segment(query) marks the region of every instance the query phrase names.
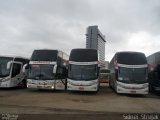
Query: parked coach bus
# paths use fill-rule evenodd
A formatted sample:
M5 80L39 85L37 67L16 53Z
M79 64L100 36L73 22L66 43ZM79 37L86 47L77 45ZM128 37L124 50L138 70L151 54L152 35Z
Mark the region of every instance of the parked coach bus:
M95 49L72 49L70 54L68 68L68 73L67 86L67 90L78 91L93 91L97 92L99 89L99 81L98 77L99 71L99 66L97 50Z
M149 66L149 72L148 76L149 82L149 88L151 92L155 92L153 91L158 92L160 92L160 52L157 52L147 57L147 59Z
M118 93L139 94L148 94L148 87L147 74L148 69L147 60L144 54L145 53L137 52L117 52L112 59L109 66L110 67L111 75L109 82L109 86L110 86Z
M99 77L100 83L108 83L109 81L110 74L110 70L103 68L101 69L100 70Z
M57 50L39 49L41 50L34 50L30 60L29 65L27 85L28 88L46 89L64 90L66 89L66 85L67 73L66 64L68 59L68 55L61 51Z
M22 70L23 66L28 63L29 63L29 60L25 58L19 57L12 57L4 56L0 56L0 87L2 88L17 87L17 86L26 87L27 73L23 73Z

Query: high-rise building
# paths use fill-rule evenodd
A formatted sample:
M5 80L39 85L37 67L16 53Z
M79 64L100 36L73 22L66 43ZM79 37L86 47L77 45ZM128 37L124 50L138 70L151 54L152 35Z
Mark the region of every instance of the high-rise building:
M99 31L98 26L90 26L87 28L86 39L86 48L90 48L97 49L99 54L99 58L101 65L101 67L104 67L105 63L105 45L106 39L105 41L105 36Z

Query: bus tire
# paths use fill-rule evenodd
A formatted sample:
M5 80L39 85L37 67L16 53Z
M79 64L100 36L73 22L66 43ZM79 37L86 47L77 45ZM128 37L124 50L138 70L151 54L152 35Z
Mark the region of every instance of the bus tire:
M154 89L152 85L150 83L149 85L149 92L154 92Z
M118 87L114 85L114 90L116 94L119 94L117 88Z
M96 89L95 93L98 93L100 89L100 81L97 87L97 91Z
M98 93L100 89L100 84L97 89L96 93Z
M23 79L22 82L22 88L27 88L27 80Z
M111 81L109 79L109 83L108 83L110 88L114 89L113 88L111 84Z
M65 88L64 90L67 90L67 79L66 79L64 84Z

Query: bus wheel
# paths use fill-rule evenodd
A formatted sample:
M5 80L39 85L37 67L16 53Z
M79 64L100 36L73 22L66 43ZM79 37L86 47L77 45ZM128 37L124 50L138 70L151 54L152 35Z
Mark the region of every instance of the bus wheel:
M67 80L66 78L65 85L65 90L67 90Z
M149 92L153 92L154 90L153 86L150 84L149 85Z
M22 82L22 88L27 88L27 81L24 79Z
M98 90L94 92L97 94L99 92L100 88L100 84L99 82L97 89Z
M114 86L114 90L116 94L120 94L118 92L117 86Z

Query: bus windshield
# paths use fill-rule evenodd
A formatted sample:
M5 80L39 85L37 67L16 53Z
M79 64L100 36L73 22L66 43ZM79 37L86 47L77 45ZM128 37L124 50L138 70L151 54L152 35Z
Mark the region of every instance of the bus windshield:
M76 65L70 64L69 68L69 72L68 76L70 79L77 80L87 80L85 81L93 80L98 78L97 71L97 67L99 66L95 65Z
M44 80L50 80L54 78L53 69L53 65L46 65L42 64L44 65L34 64L36 65L30 65L29 70L29 78L28 76L29 79Z
M8 62L13 60L13 58L7 57L0 57L0 77L5 77L9 76L10 72L10 69L7 69L7 64Z
M126 83L135 83L139 84L147 82L147 68L128 68L120 67L118 73L118 81L120 81Z

